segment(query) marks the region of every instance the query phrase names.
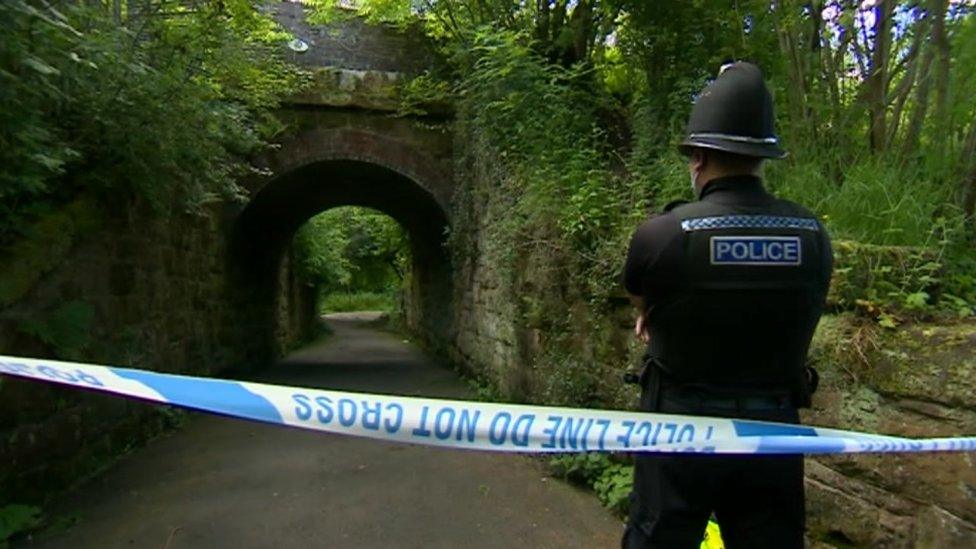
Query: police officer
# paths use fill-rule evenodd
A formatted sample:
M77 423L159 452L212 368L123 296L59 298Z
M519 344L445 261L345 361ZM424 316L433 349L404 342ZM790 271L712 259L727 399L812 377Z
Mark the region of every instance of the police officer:
M693 108L681 150L687 157L695 202L669 205L662 214L649 218L632 236L623 281L640 313L634 330L648 345L640 381L642 385L641 408L646 411L741 418L798 423L798 407L808 406L815 379L806 365L807 349L824 306L832 265L829 236L813 214L801 206L768 194L760 177L763 160L786 157L774 133L772 99L758 66L742 62L729 65L702 91ZM636 459L630 518L623 540L623 547L698 548L709 517L714 513L727 547L803 548L804 517L803 456L783 456L640 454Z

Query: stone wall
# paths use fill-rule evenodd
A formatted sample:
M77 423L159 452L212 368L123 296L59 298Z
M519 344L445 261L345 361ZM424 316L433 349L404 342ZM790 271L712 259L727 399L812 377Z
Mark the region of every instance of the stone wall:
M483 147L472 134L458 133L455 148L459 156L455 176L458 185L454 196L452 216L453 220L451 247L454 276L453 292L455 339L449 351L450 358L471 374L498 388L506 397L519 399L526 396L524 377L531 363L522 342L525 331L518 306L516 283L512 273L503 270L504 266L497 261L503 244L488 237L492 225L502 221L506 213L506 198L492 191L495 182L507 176L496 162L485 154L478 153Z
M90 233L74 235L73 245L60 248L57 257L47 258L49 272L36 276L29 285L6 277L0 280L4 285L21 287L21 294L0 309L0 352L5 354L57 358L136 367L176 373L211 375L254 363L257 338L251 337L241 288L232 288L233 278L229 276L226 233L233 211L212 210L208 216L156 216L134 203L110 211L90 205L64 208L73 216L95 215L100 219ZM37 501L48 492L69 486L99 470L110 456L116 455L175 419L173 412L131 400L93 394L54 386L5 378L0 381L0 485L0 501ZM282 314L276 322L276 348L281 349L304 337L309 321L299 304L308 299L285 260L281 274ZM34 234L37 245L20 247L35 254L42 252L46 238L63 239L63 235ZM36 254L7 257L13 263L38 264Z
M307 44L308 48L305 52L286 50L287 59L297 64L310 67L342 67L347 69L409 73L418 73L430 67L435 61L433 47L418 27L403 29L394 25L368 24L362 19L351 15L337 18L326 25L311 25L307 22L308 8L297 2L282 2L274 5L276 20L296 37Z
M850 315L826 317L822 322L812 349L824 379L823 388L815 395L814 406L804 415L807 423L914 437L958 436L976 433L976 324L970 322L936 325L923 324L885 331ZM811 530L823 539L865 547L968 547L976 545L976 473L971 454L956 453L933 455L848 456L808 460L807 482Z

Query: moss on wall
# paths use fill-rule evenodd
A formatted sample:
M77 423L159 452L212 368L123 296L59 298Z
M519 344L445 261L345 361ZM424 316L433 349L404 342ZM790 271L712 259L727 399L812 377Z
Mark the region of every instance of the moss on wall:
M79 201L40 221L29 237L17 244L3 273L5 302L0 308L0 354L68 359L200 375L249 364L255 344L276 335L279 350L301 339L315 305L284 261L279 291L282 305L275 334L257 334L246 307L247 289L236 288L227 268L227 218L223 208L215 208L206 215L154 215L132 204L105 215L87 201ZM170 410L128 399L93 394L59 386L4 378L0 383L0 464L0 505L8 501L39 503L51 492L61 490L91 475L116 455L173 423Z
M873 321L850 313L824 317L810 350L820 369L823 383L814 400L814 407L803 415L806 423L912 437L956 436L976 433L976 412L973 383L976 360L976 321L907 324L897 329L883 328ZM878 455L819 457L808 462L808 487L811 503L811 532L825 540L839 535L859 546L914 547L972 546L976 541L976 470L969 454L941 454L937 455Z
M42 276L58 266L80 238L92 232L99 226L102 214L93 200L82 199L74 202L41 218L25 231L25 238L19 240L8 249L0 253L0 257L5 267L0 272L0 308L11 305L29 292Z

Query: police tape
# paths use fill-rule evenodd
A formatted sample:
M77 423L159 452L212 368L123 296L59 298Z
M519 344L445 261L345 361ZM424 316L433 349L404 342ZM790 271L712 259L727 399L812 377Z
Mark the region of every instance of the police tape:
M347 392L167 374L143 370L4 356L0 355L0 374L43 381L250 420L305 429L391 441L471 450L528 453L609 451L648 452L778 454L791 453L815 454L976 451L976 437L911 439L808 426L746 420L636 412L492 403Z

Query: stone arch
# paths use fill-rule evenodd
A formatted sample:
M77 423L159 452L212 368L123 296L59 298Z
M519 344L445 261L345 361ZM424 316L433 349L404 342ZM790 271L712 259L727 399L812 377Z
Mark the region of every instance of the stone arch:
M296 304L284 298L283 294L293 295L287 286L294 282L282 277L282 259L287 258L292 236L303 223L320 212L339 206L366 206L385 213L400 223L409 235L413 262L406 302L406 324L434 347L441 347L451 340L451 275L449 255L444 248L444 240L449 223L450 181L443 162L431 153L401 136L348 127L334 128L317 127L299 133L264 158L263 165L272 175L255 178L244 183L252 198L237 216L232 233L231 259L235 293L253 326L252 332L266 335L257 352L256 360L267 360L276 351L275 344L283 309L294 308ZM313 313L305 311L305 321Z
M253 194L275 179L278 174L286 174L316 163L332 161L358 161L382 167L410 179L434 197L444 212L448 212L453 189L450 176L450 150L437 150L445 148L443 143L430 143L432 137L427 133L407 131L408 135L390 135L368 129L345 127L315 127L302 132L284 141L275 151L261 159L260 165L274 175L256 179L245 185ZM394 124L390 126L406 126L409 131L415 124L411 121L402 121L406 124ZM363 116L364 121L374 117Z

